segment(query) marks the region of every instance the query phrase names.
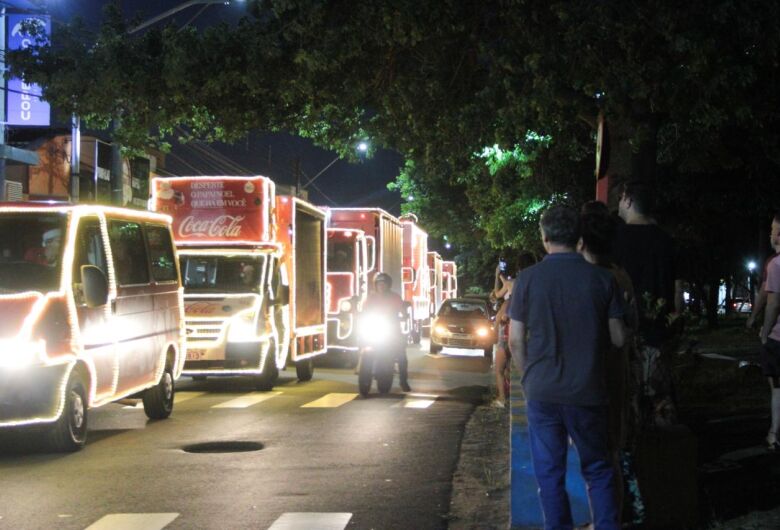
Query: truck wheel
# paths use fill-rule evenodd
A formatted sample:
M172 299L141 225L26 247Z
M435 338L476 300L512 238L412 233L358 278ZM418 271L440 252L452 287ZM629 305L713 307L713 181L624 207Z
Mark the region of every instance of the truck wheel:
M64 398L65 402L64 408L59 418L50 428L48 435L48 442L51 449L57 452L73 452L81 449L86 441L88 413L88 408L87 394L80 374L74 370L69 377Z
M297 377L300 382L306 382L311 380L313 375L314 368L312 359L311 358L296 362L296 371Z
M432 354L437 354L441 352L443 348L441 345L438 345L434 344L431 340L430 344L429 351Z
M278 369L276 364L275 351L275 345L272 343L269 349L268 357L266 358L262 373L254 378L254 384L257 391L268 391L272 390L278 378Z
M175 389L174 386L174 380L171 368L167 366L158 384L144 391L142 398L145 413L149 419L165 419L169 417L173 409Z

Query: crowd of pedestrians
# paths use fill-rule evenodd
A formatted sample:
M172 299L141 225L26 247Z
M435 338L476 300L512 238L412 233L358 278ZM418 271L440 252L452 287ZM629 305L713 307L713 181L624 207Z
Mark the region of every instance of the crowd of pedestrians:
M620 528L622 523L641 523L645 513L631 457L643 430L676 423L675 396L671 377L670 348L682 300L673 241L653 220L650 190L643 183L624 183L618 203L618 220L602 202L589 202L578 212L562 205L549 208L540 219L540 234L546 254L538 264L526 261L511 279L501 276L497 296L507 298L497 319L507 314L509 322L508 341L499 341L496 358L497 406L502 406L506 397L502 384L509 356L520 374L527 411L530 447L546 528L571 528L573 523L565 485L568 444L576 446L587 487L595 529ZM776 275L780 284L780 261Z

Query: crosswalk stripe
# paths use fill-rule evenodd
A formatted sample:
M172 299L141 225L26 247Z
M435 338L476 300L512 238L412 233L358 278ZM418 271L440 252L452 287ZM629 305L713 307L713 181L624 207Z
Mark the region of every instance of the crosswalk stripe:
M206 394L206 392L177 391L174 396L174 402L175 404L190 400L191 399L199 397Z
M87 530L159 530L164 528L178 517L178 513L135 513L133 514L110 514L103 517L85 529Z
M344 530L352 517L352 513L342 513L291 512L282 514L267 530Z
M279 395L283 392L273 391L275 392L265 392L251 393L213 406L212 408L246 408Z
M439 396L434 394L414 393L406 394L405 399L399 403L392 406L398 408L405 408L424 409L430 407L436 401Z
M341 406L355 399L359 395L356 393L329 393L321 398L302 405L302 408L333 408Z
M174 404L180 403L206 394L206 392L200 392L180 391L175 393L174 398ZM122 408L126 409L143 409L143 404L142 400L138 400L138 402L134 405L127 405Z

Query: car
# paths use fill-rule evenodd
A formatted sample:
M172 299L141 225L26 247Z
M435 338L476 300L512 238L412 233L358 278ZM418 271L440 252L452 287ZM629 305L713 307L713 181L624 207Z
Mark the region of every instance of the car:
M732 310L739 313L750 313L752 310L752 305L749 299L745 298L735 298L731 300Z
M435 354L440 352L443 347L449 347L471 349L482 349L486 356L491 356L497 336L494 317L491 312L489 301L480 299L463 297L445 300L440 307L431 327L430 346L430 353Z

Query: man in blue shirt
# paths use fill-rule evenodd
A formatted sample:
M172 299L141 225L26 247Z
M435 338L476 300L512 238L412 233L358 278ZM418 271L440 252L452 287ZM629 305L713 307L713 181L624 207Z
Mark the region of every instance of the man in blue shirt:
M568 438L572 440L580 457L582 474L587 483L595 529L619 529L614 476L607 435L607 392L605 386L606 365L609 342L620 348L625 340L622 300L613 275L607 270L590 264L575 250L580 234L578 212L562 206L555 206L544 212L540 222L541 236L548 255L540 263L522 271L515 281L509 313L511 319L510 342L513 359L521 372L527 408L531 451L546 528L572 528L573 524L565 483Z

